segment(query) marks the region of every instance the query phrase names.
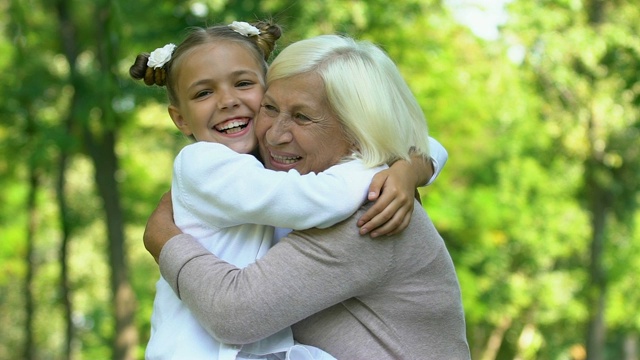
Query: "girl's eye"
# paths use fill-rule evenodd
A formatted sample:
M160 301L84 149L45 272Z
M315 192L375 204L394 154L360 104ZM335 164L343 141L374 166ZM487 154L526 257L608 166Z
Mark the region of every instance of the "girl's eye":
M262 104L261 107L265 115L269 116L270 117L276 117L279 115L279 111L278 110L275 106L267 104Z
M241 87L246 87L254 85L255 84L251 81L245 80L247 81L242 81L238 82L236 86Z
M195 98L200 98L209 95L213 93L213 91L209 90L200 90L202 91L198 91L195 95Z

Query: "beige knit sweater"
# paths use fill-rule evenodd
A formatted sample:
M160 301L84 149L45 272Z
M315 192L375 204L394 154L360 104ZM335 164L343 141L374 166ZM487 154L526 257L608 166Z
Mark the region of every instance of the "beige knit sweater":
M410 226L400 234L375 240L358 234L356 221L368 207L363 207L350 218L328 229L312 229L294 232L282 240L257 262L243 269L239 269L219 259L204 249L190 235L177 235L165 245L160 256L160 272L211 335L224 342L239 344L252 342L292 325L295 339L304 344L314 345L341 359L470 359L459 285L452 261L441 237L420 205L416 203Z

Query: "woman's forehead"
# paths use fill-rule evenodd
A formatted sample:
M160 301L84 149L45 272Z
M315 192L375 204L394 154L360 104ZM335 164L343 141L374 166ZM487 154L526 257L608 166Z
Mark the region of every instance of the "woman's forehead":
M275 101L286 101L292 103L306 103L310 104L325 103L326 97L324 83L321 77L315 73L304 73L271 81L268 85L265 95Z

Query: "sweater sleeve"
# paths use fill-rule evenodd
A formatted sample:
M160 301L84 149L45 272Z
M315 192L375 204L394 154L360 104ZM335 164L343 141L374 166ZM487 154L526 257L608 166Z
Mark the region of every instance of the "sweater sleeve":
M372 178L383 167L365 168L361 162L356 160L333 166L325 171L317 174L300 175L297 171L279 172L265 169L259 161L250 155L237 153L220 144L199 142L187 146L179 153L174 163L174 184L175 194L189 212L206 222L218 227L227 227L249 223L297 229L316 227L325 228L345 219L358 209L366 198L366 193Z
M448 159L448 153L442 144L438 142L435 138L429 137L429 142L431 158L432 164L433 164L434 172L432 176L429 180L424 186L432 184L437 178L444 167Z
M171 239L163 248L159 262L162 275L209 333L224 342L241 344L256 341L322 310L347 299L372 292L387 277L395 244L394 238L377 241L358 235L355 223L359 212L348 220L327 229L312 229L294 232L277 244L262 258L245 268L239 269L209 253L189 235L179 235Z

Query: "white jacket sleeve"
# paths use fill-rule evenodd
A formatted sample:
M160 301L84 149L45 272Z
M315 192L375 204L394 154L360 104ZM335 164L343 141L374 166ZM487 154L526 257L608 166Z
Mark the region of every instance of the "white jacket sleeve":
M435 139L429 136L429 141L431 160L433 164L434 172L432 176L429 180L424 186L429 185L434 182L444 167L448 159L448 154L445 148Z
M366 169L360 161L352 161L332 167L323 172L315 174L300 175L297 171L281 172L265 169L255 157L247 154L239 154L220 144L203 142L198 142L187 146L179 153L174 163L173 196L183 203L189 212L210 224L217 227L227 227L249 223L297 229L305 229L315 227L325 228L346 219L360 207L366 198L366 194L372 178L382 167Z

